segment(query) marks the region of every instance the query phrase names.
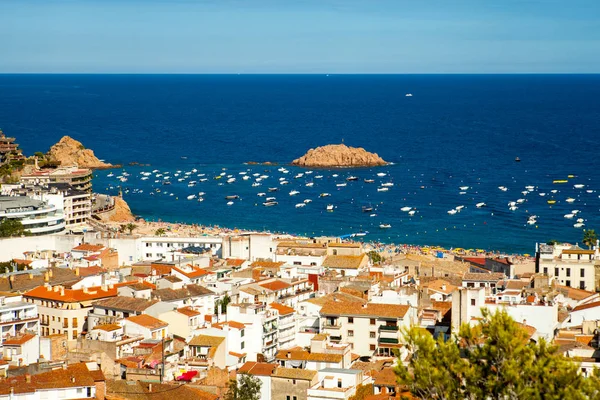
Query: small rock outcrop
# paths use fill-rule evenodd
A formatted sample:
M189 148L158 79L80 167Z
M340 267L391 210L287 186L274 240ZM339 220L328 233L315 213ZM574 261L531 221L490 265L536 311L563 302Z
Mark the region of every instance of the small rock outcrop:
M103 162L96 157L93 151L84 147L82 143L68 136L63 136L59 142L52 146L47 154L48 159L57 162L63 166L69 166L76 165L82 168L110 168L114 165Z
M114 209L107 212L99 213L96 215L104 222L120 222L124 223L131 222L135 221L135 216L133 215L129 206L125 200L119 196L113 197L115 204Z
M384 160L375 153L371 153L362 148L356 148L347 146L343 144L337 145L328 145L311 149L303 156L293 161L292 165L307 167L358 167L379 166L388 164Z

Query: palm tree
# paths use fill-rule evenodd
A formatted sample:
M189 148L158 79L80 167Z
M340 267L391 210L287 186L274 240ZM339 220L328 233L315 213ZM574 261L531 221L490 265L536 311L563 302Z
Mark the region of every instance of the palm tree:
M137 225L132 223L128 223L125 227L129 232L130 236L132 234L133 230L135 230L137 227Z
M583 243L588 246L590 250L596 243L598 239L596 232L592 229L588 230L584 231L583 239Z
M163 228L158 228L155 232L155 236L164 236L166 234L166 230Z

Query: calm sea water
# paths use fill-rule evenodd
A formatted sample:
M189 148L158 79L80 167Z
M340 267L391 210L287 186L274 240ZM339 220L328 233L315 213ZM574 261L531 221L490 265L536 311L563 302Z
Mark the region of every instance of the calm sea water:
M0 75L0 126L7 135L15 136L27 154L46 150L65 134L81 141L99 157L113 163L146 162L152 167L125 167L130 176L125 184L108 175L109 171L98 171L94 190L116 193L120 183L134 212L144 218L313 234L347 234L369 230L364 239L533 253L535 242L556 239L573 242L581 241L582 229L573 228L577 218L584 218L584 228L600 228L600 176L599 172L600 106L600 75L328 75L220 75ZM371 169L319 171L294 179L301 169L291 167L286 175L272 167L244 165L248 161L289 162L314 146L342 142L378 153L395 165ZM170 186L163 186L154 175L142 181L140 172L156 170L182 173ZM263 207L257 194L277 185L278 207ZM213 178L224 170L238 179L230 185ZM205 191L204 202L185 200L188 195ZM242 199L227 207L225 195L238 194ZM258 186L251 186L257 173L270 176ZM375 190L383 182L394 182L388 193ZM564 185L552 184L554 179L566 179L569 174L577 176ZM361 179L338 188L348 175L355 175ZM517 210L509 211L508 202L524 199ZM361 212L362 205L374 206L376 216ZM194 168L199 171L183 182L176 181ZM187 182L201 179L203 173L208 180L189 188ZM447 211L463 204L462 212L450 216ZM401 207L415 207L416 213L411 218ZM572 220L562 217L574 210L582 211ZM303 209L294 207L305 199L314 200ZM333 196L321 200L317 195L327 191ZM375 178L376 184L364 184L363 178ZM325 212L326 204L337 206L334 212ZM537 215L536 224L526 224L531 215ZM289 179L290 185L278 185L281 177ZM238 172L245 172L253 178L244 181ZM528 184L535 187L533 192L522 194ZM391 224L391 229L381 230L379 224ZM301 191L298 196L288 196L291 190ZM387 177L376 177L377 172L387 172ZM475 208L478 202L485 202L487 207ZM551 198L557 201L552 207L546 201ZM460 186L470 186L462 195ZM497 188L506 185L506 193Z

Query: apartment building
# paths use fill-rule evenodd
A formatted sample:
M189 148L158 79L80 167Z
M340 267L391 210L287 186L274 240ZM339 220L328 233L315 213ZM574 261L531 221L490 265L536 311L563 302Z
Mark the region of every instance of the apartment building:
M247 353L248 360L256 360L257 354L262 354L267 361L271 361L275 359L278 346L279 329L278 325L279 319L279 312L275 309L269 308L264 304L260 304L239 303L237 304L229 304L227 308L227 318L232 321L236 321L245 324L245 344L243 352Z
M600 277L596 278L596 268L600 263L600 255L598 245L594 250L583 249L577 246L573 246L566 244L557 244L553 245L541 244L536 244L536 273L542 273L554 279L558 284L566 286L591 291L595 291L598 286L598 280Z
M40 324L37 305L26 302L21 295L9 293L0 293L0 350L4 341L9 338L24 334L40 335Z

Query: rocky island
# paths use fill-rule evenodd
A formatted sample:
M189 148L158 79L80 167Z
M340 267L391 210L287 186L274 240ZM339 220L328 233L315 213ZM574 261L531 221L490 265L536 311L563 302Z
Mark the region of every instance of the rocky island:
M100 160L95 156L93 151L84 147L82 143L68 136L63 136L59 142L52 146L46 156L49 160L57 162L60 166L67 166L76 165L82 168L92 168L96 169L103 168L110 168L114 167L112 164L106 163Z
M329 145L318 147L314 149L310 149L305 155L293 161L292 165L307 167L320 167L324 168L333 167L365 167L386 165L388 163L375 153L368 152L363 148L356 148L347 146L344 144Z

